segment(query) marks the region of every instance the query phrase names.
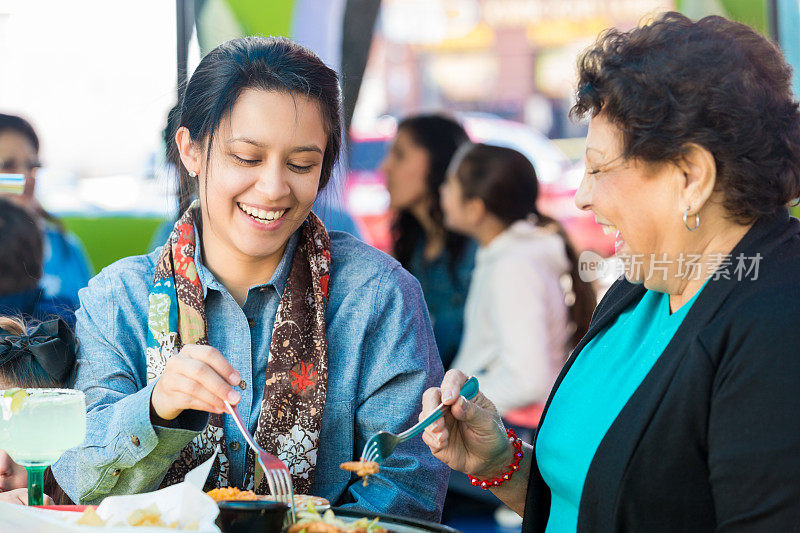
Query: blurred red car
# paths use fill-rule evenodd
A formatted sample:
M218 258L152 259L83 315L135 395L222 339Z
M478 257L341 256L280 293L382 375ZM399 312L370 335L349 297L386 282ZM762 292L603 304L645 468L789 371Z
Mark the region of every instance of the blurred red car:
M593 250L605 257L614 253L614 235L605 235L591 212L583 212L575 206L573 198L582 178L584 170L583 163L572 163L555 144L542 134L527 125L485 114L467 113L459 116L472 141L514 148L527 156L535 167L540 185L538 205L540 211L551 216L562 223L578 251ZM344 189L346 210L355 219L364 238L369 244L388 252L391 247L390 228L393 216L389 208L389 195L379 167L388 150L396 131L396 119L384 116L371 131L351 130L351 143L348 158L348 174Z

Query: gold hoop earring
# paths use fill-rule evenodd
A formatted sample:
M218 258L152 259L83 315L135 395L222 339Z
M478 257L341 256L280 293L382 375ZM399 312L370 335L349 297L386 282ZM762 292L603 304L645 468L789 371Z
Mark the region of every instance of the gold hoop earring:
M688 206L683 214L683 221L685 226L688 231L692 232L698 229L700 223L700 219L699 214L695 213L695 224L693 228L689 226L688 221L688 216L690 209L691 211L691 206Z

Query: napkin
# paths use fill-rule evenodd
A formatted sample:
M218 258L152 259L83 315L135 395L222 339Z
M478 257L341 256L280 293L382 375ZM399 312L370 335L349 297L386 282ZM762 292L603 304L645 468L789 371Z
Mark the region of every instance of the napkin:
M214 522L219 512L216 502L202 490L213 464L216 454L212 458L189 472L181 483L153 492L123 496L112 496L105 498L97 509L97 513L106 523L106 527L93 527L74 524L80 517L80 513L57 511L0 503L0 533L16 531L25 531L29 533L88 533L93 531L100 533L121 533L125 532L154 533L173 531L165 528L135 527L128 525L127 518L134 510L144 509L153 504L160 510L162 521L167 524L177 521L182 529L194 524L198 533L221 533Z
M181 529L197 523L198 530L207 531L219 531L214 524L219 511L215 501L202 490L216 457L216 452L210 459L188 473L183 482L168 487L154 492L122 496L113 496L105 498L97 509L97 514L110 525L126 526L128 516L137 509L143 509L155 504L161 513L161 520L168 524L178 520Z

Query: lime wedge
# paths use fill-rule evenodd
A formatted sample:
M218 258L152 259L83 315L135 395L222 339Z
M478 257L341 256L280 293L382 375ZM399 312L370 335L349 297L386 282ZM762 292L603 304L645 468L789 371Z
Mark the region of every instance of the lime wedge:
M13 388L4 391L3 396L4 397L9 398L7 397L12 397L18 392L23 389L17 388Z
M11 409L12 415L20 411L29 395L26 390L22 389L16 390L11 397L12 398L11 405Z

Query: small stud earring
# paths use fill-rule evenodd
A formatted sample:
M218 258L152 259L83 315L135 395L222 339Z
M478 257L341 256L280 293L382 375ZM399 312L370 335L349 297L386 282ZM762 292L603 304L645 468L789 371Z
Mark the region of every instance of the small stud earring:
M189 171L189 173L188 173L191 178L195 178L197 177L197 173L194 171Z

